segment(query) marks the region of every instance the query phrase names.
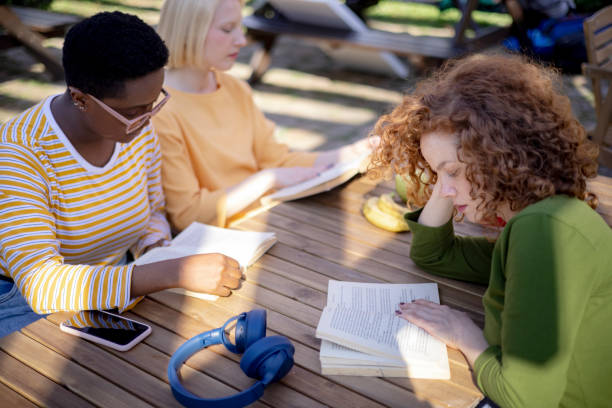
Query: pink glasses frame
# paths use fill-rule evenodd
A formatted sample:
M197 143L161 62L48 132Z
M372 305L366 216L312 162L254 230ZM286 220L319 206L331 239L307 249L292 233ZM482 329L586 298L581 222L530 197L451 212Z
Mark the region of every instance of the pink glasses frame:
M93 100L102 108L126 126L126 134L136 130L144 124L163 107L171 95L166 90L162 88L161 91L164 96L164 98L160 101L149 111L131 120L126 118L97 98L90 94L85 94Z

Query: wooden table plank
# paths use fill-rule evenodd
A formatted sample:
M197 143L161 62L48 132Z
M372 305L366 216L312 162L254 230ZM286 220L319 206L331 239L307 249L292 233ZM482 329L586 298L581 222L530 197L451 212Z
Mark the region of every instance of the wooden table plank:
M256 271L260 268L264 268L269 271L277 274L304 285L323 292L327 290L329 278L328 277L317 272L294 264L273 256L267 256L262 258L247 270L250 275L252 271Z
M16 39L30 52L43 63L55 79L62 79L64 74L60 59L53 54L46 48L42 44L44 37L33 31L21 21L19 17L15 14L13 10L7 6L0 6L0 26L4 27L12 37Z
M94 407L90 403L16 359L0 350L0 406L7 407L27 407L39 405L48 407L67 408L81 408Z
M14 332L0 339L0 348L6 353L59 384L61 384L76 394L96 405L116 408L125 407L148 407L152 406L131 393L57 353L20 332ZM81 339L79 343L85 343Z
M144 344L139 344L127 352L121 352L82 340L77 337L61 332L58 328L59 323L69 317L71 313L61 313L49 316L50 321L40 320L28 326L22 331L30 337L45 344L59 353L75 362L94 370L99 375L123 387L154 406L173 407L182 407L169 392L169 388L165 382L165 372L169 358ZM223 389L230 392L235 390L224 385ZM214 384L208 383L207 386L214 390Z
M278 243L270 249L269 253L301 266L318 271L336 280L350 280L368 282L420 283L433 281L445 286L445 291L441 292L443 303L465 310L478 322L482 325L483 317L481 298L485 288L481 286L432 275L422 271L407 257L402 257L386 262L378 262L389 255L382 249L373 249L368 257L333 246L328 242L319 242L270 225L266 230L275 232L281 243L292 245L297 251L292 251L291 258L286 257L288 250ZM243 221L239 226L253 230L265 230L266 225L255 219ZM447 294L456 290L462 292L462 302L456 302L457 297L446 297ZM339 269L333 266L334 262L348 268L338 277L333 274ZM302 263L307 254L312 254L310 262ZM396 266L388 266L391 262ZM285 254L280 253L284 249ZM350 246L350 242L345 245Z
M21 395L5 385L0 382L0 405L4 407L16 407L35 408L36 406L31 402Z
M261 221L262 216L244 222L244 227L248 226L252 229L263 230L270 229L278 233L282 232L297 235L293 237L286 236L280 241L284 243L297 242L296 247L303 249L303 242L308 243L312 240L321 242L324 246L332 246L357 257L364 258L369 258L377 262L394 267L419 277L413 282L438 280L440 284L445 284L449 286L466 292L481 297L485 290L484 286L450 279L437 277L423 271L415 265L409 257L409 246L405 244L403 252L389 253L387 245L373 245L367 242L357 242L336 229L336 232L322 231L308 223L290 219L276 213L278 208L274 208L271 213L265 216L265 223ZM370 231L379 229L369 224ZM406 277L402 276L400 282L406 282ZM382 279L394 283L394 279ZM261 225L255 225L257 221Z
M325 306L327 301L326 288L320 290L314 289L304 284L290 280L288 275L286 278L284 273L278 273L269 272L267 268L261 267L261 263L249 268L246 274L247 278L247 282L269 290L275 291L291 299L296 300L320 310Z
M285 237L280 241L287 243L291 240L296 243L296 247L302 247L306 244L317 241L328 247L333 247L341 250L345 255L345 259L370 259L376 262L406 271L407 269L418 276L426 277L430 281L433 275L424 273L412 263L409 257L409 246L405 246L405 251L401 254L388 251L385 246L381 247L358 242L350 239L341 233L325 231L315 226L285 217L276 213L276 209L272 209L266 217L264 226L278 233L281 231L293 234L297 237ZM460 283L454 280L443 279L448 283L455 285L463 286L466 291L476 290L477 295L482 296L482 290L475 285L466 283ZM259 221L259 216L252 220L246 221L250 226L252 222ZM320 248L316 248L318 255Z
M338 210L326 207L318 203L299 201L289 202L285 205L274 208L274 213L279 214L284 216L306 224L315 225L319 228L329 232L339 233L343 234L345 238L372 246L377 247L383 247L387 250L401 255L406 255L409 248L411 234L407 233L396 233L385 231L381 229L373 230L370 225L355 222L354 220L344 216L345 214ZM406 240L397 239L402 236L406 236ZM334 217L333 211L337 212Z
M55 33L59 31L65 31L72 25L77 23L82 19L79 17L74 15L52 12L45 10L29 7L11 6L12 11L17 15L22 22L32 30L41 33Z

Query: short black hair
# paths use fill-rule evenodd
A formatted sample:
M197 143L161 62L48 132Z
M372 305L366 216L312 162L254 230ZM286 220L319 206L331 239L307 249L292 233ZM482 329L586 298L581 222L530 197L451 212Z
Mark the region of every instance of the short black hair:
M125 81L142 77L165 66L168 60L168 49L154 29L136 16L117 11L98 13L74 25L66 35L63 47L63 66L67 85L99 98L120 96L123 91Z

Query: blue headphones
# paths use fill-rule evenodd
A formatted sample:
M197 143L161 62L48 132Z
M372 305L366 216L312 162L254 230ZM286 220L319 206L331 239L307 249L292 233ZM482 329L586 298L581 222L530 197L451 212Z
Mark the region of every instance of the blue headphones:
M243 407L254 402L262 396L267 385L282 378L289 372L293 365L294 347L286 337L280 336L274 336L266 337L266 311L262 309L256 309L231 318L222 327L202 333L185 342L172 356L169 363L167 374L175 398L186 407ZM178 371L183 363L196 352L209 346L222 343L233 353L244 354L240 362L240 368L250 377L259 380L249 388L232 396L214 399L206 399L198 397L188 391L181 385L178 375ZM231 343L224 332L227 325L236 319L235 336L235 344Z

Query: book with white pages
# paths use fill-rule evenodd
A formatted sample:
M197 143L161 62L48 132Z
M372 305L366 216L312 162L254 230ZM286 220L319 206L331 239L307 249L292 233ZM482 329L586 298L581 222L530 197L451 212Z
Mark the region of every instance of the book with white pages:
M358 157L348 161L338 163L326 170L322 172L317 176L299 183L276 191L261 198L260 203L266 207L285 201L293 200L309 196L330 190L346 182L359 173L365 171L369 159L370 153L364 153Z
M448 362L442 359L436 362L429 360L421 361L414 357L408 364L402 360L386 358L357 351L326 340L322 340L320 353L321 373L325 375L343 375L389 377L404 377L426 379L445 379L450 378Z
M437 284L433 283L417 284L387 284L330 281L328 287L328 300L316 330L316 337L323 340L320 354L322 373L329 375L361 375L394 376L435 379L450 379L450 370L446 345L420 328L394 315L399 302L409 302L421 298L439 303Z
M169 246L154 248L137 259L133 264L140 265L197 254L220 253L235 259L243 270L255 263L268 249L276 243L276 235L272 232L245 231L221 228L196 222L194 222L174 238ZM206 300L215 300L219 296L191 291L179 288L169 289L175 293L184 294Z

